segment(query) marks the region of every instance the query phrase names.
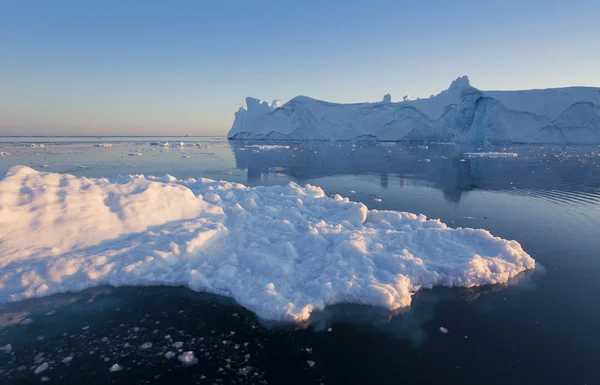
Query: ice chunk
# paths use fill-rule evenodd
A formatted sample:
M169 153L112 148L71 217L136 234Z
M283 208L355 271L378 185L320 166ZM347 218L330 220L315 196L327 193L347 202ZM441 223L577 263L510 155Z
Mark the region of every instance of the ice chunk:
M150 342L146 342L139 346L141 347L138 347L142 350L146 350L147 349L152 348L153 344Z
M5 353L10 353L12 350L12 346L11 344L7 344L5 345L1 347L0 346L0 351L3 351Z
M337 196L330 199L320 187L300 185L247 187L241 184L203 179L179 180L171 176L159 177L130 176L113 179L76 177L69 175L39 172L27 167L12 167L0 181L0 293L0 303L103 285L180 285L199 291L229 296L264 319L292 322L305 322L312 312L337 303L355 303L397 309L410 306L412 293L422 288L435 286L460 287L505 283L523 271L534 268L535 262L516 241L503 240L482 229L450 228L440 221L405 212L370 210L363 204Z
M440 327L439 329L442 333L446 334L449 333L449 330L444 327Z
M173 358L176 356L176 353L171 351L169 351L165 353L165 357L168 359L172 359Z
M34 374L38 375L42 373L48 369L49 368L49 364L46 362L45 362L40 365L34 370Z
M72 362L73 358L73 356L68 356L61 360L63 361L60 362L67 364Z
M113 147L111 143L101 143L99 144L94 144L94 147L105 148Z
M116 363L109 367L108 371L112 373L113 372L117 372L122 370L124 368L121 366L117 363Z
M187 366L197 364L198 360L195 356L193 351L188 351L183 353L178 356L178 360Z

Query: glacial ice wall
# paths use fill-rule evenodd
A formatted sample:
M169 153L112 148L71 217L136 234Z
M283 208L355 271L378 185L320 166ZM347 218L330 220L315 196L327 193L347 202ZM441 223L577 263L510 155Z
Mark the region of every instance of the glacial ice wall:
M407 141L416 142L449 141L465 143L556 143L589 144L600 143L600 88L588 87L574 87L538 90L510 91L483 91L471 86L468 78L464 76L455 80L448 89L427 99L405 100L401 102L392 102L388 93L381 102L346 104L329 103L304 96L296 97L286 103L277 100L272 103L264 102L254 98L246 98L246 106L237 110L232 128L227 135L229 139L322 140L354 140Z

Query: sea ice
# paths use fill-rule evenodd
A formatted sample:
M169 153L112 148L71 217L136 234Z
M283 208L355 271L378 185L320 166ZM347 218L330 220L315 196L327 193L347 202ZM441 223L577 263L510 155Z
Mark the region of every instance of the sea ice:
M102 143L98 144L94 144L94 148L95 147L105 148L112 147L112 144L108 143Z
M46 362L44 362L44 363L40 365L34 370L34 374L38 375L42 373L48 369L49 367L48 363Z
M123 368L123 367L116 363L115 364L110 367L109 367L108 371L112 373L113 372L117 372L122 370Z
M434 286L467 287L505 282L523 271L534 268L535 262L517 242L494 237L487 230L466 228L452 229L437 220L405 212L370 210L363 204L340 196L328 197L321 188L309 185L247 187L241 184L203 179L179 180L171 176L153 177L134 175L115 178L91 178L36 171L21 165L10 169L0 181L0 303L102 285L175 285L231 297L264 319L297 322L306 321L312 312L337 303L357 303L396 309L409 306L413 292Z
M178 356L178 360L187 366L197 364L198 360L195 356L193 351L188 351L183 353Z
M503 158L507 157L509 158L514 157L518 157L518 153L504 152L474 152L472 153L464 153L463 155L468 158Z

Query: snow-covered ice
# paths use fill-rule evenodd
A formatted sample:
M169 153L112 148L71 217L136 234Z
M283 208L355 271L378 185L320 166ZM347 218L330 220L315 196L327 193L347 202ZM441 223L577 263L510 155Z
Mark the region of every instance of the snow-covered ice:
M231 297L264 319L298 322L306 321L312 312L337 303L358 303L396 309L410 306L412 292L437 285L467 287L505 282L525 270L534 268L535 262L516 242L494 237L487 230L465 228L451 229L440 221L405 212L369 210L365 205L340 196L328 197L321 188L309 185L265 186L251 188L240 184L202 179L179 180L169 175L162 177L128 176L111 179L82 177L37 171L21 165L10 169L0 181L0 303L102 285L176 285Z
M246 107L241 107L235 114L235 119L227 138L234 139L353 140L380 140L385 141L494 143L498 142L539 143L600 143L600 88L590 87L573 87L537 90L507 91L483 91L471 86L469 79L465 75L453 81L448 89L430 98L412 100L406 95L402 102L392 103L388 93L381 102L344 104L326 102L305 96L298 96L284 104L280 102L270 104L255 98L246 98Z

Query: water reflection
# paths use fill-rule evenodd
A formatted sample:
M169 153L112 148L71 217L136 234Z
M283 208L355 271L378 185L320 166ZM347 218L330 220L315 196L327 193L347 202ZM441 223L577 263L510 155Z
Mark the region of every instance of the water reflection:
M463 153L483 151L479 148L461 145L433 144L427 146L397 143L357 142L300 142L264 148L259 142L230 141L230 145L235 157L236 168L247 169L247 183L251 185L266 184L274 174L285 174L295 181L302 182L325 176L378 174L381 189L386 189L394 184L405 188L408 180L426 184L442 191L446 200L455 203L460 202L465 193L475 190L488 190L519 194L524 191L547 199L568 200L572 192L585 195L584 199L600 203L600 153L595 147L587 146L562 147L523 145L485 148L485 151L503 151L519 153L518 158L464 158Z

